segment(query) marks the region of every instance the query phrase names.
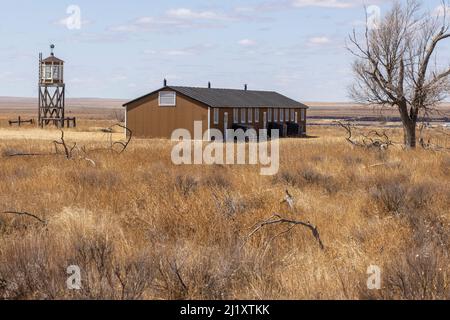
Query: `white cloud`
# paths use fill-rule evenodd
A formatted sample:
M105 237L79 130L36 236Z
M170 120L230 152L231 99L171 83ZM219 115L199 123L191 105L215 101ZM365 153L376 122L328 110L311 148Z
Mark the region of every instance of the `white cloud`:
M332 41L327 37L323 36L319 36L317 37L313 37L308 40L308 43L312 45L324 45L329 43Z
M224 27L227 21L236 21L244 19L240 15L233 12L227 13L207 10L203 11L197 11L186 8L177 8L166 11L163 15L158 16L146 16L135 19L127 24L116 26L109 28L110 31L123 33L140 31L141 30L167 30L169 33L175 29L202 28Z
M166 52L167 55L172 56L178 56L191 55L192 53L190 51L186 50L170 50Z
M314 7L335 8L348 8L352 7L356 4L355 1L335 0L293 0L291 4L295 7Z
M200 44L178 49L160 50L160 51L149 49L151 50L144 50L143 53L147 55L153 55L157 54L169 56L182 56L199 55L215 48L215 45L207 43L203 44Z
M216 12L210 11L194 11L190 9L184 8L177 8L179 9L174 9L167 11L166 15L171 18L185 19L189 20L194 19L217 20L226 20L227 16L224 15Z
M147 50L146 51L145 49L144 54L149 55L154 55L158 53L156 50L149 49Z
M257 45L257 42L253 40L249 39L243 39L238 42L241 46L247 46L245 47L253 46Z

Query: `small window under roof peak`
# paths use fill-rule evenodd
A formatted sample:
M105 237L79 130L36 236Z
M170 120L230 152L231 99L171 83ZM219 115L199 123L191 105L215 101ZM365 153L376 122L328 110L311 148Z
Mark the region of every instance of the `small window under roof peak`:
M172 107L176 106L176 92L172 91L163 91L159 92L159 106L162 107Z

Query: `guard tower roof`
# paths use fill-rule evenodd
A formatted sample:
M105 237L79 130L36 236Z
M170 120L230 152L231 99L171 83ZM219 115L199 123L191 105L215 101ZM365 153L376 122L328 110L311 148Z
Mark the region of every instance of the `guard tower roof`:
M58 58L53 55L50 56L42 61L44 63L64 63L64 61Z

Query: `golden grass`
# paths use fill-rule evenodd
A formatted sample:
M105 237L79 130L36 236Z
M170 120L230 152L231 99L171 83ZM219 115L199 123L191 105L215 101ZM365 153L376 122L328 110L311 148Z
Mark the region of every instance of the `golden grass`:
M34 213L49 222L45 227L30 217L0 214L0 298L40 299L45 298L188 299L445 299L449 298L450 198L450 155L421 150L407 151L396 148L383 152L352 149L342 138L343 132L334 128L312 128L310 134L316 139L286 139L281 142L281 171L274 177L260 176L258 166L174 166L170 161L171 143L163 140L134 140L127 151L121 155L105 151L89 152L96 166L82 159L67 160L63 157L7 157L8 150L35 152L52 152L51 140L59 137L58 131L41 131L34 140L19 140L2 129L0 144L0 211L14 210ZM272 238L285 229L281 226L267 227L256 234L244 245L246 238L256 223L269 217L277 212L288 218L310 221L318 226L326 250L321 250L308 230L298 227L282 237ZM66 290L66 267L75 264L82 268L83 291ZM366 288L367 269L371 264L382 267L382 290L372 292ZM70 132L70 138L89 145L102 145L96 133ZM296 200L297 212L292 213L281 202L287 188ZM20 134L35 134L34 129Z

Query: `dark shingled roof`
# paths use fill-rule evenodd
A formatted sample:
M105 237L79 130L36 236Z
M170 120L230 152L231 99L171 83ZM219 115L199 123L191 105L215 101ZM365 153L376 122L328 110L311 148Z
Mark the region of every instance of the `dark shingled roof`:
M291 99L276 92L270 91L239 90L235 89L197 88L199 87L167 86L123 105L126 106L141 99L160 91L167 90L172 90L182 94L207 105L214 108L227 107L261 107L284 108L288 107L297 108L308 108L306 105Z

